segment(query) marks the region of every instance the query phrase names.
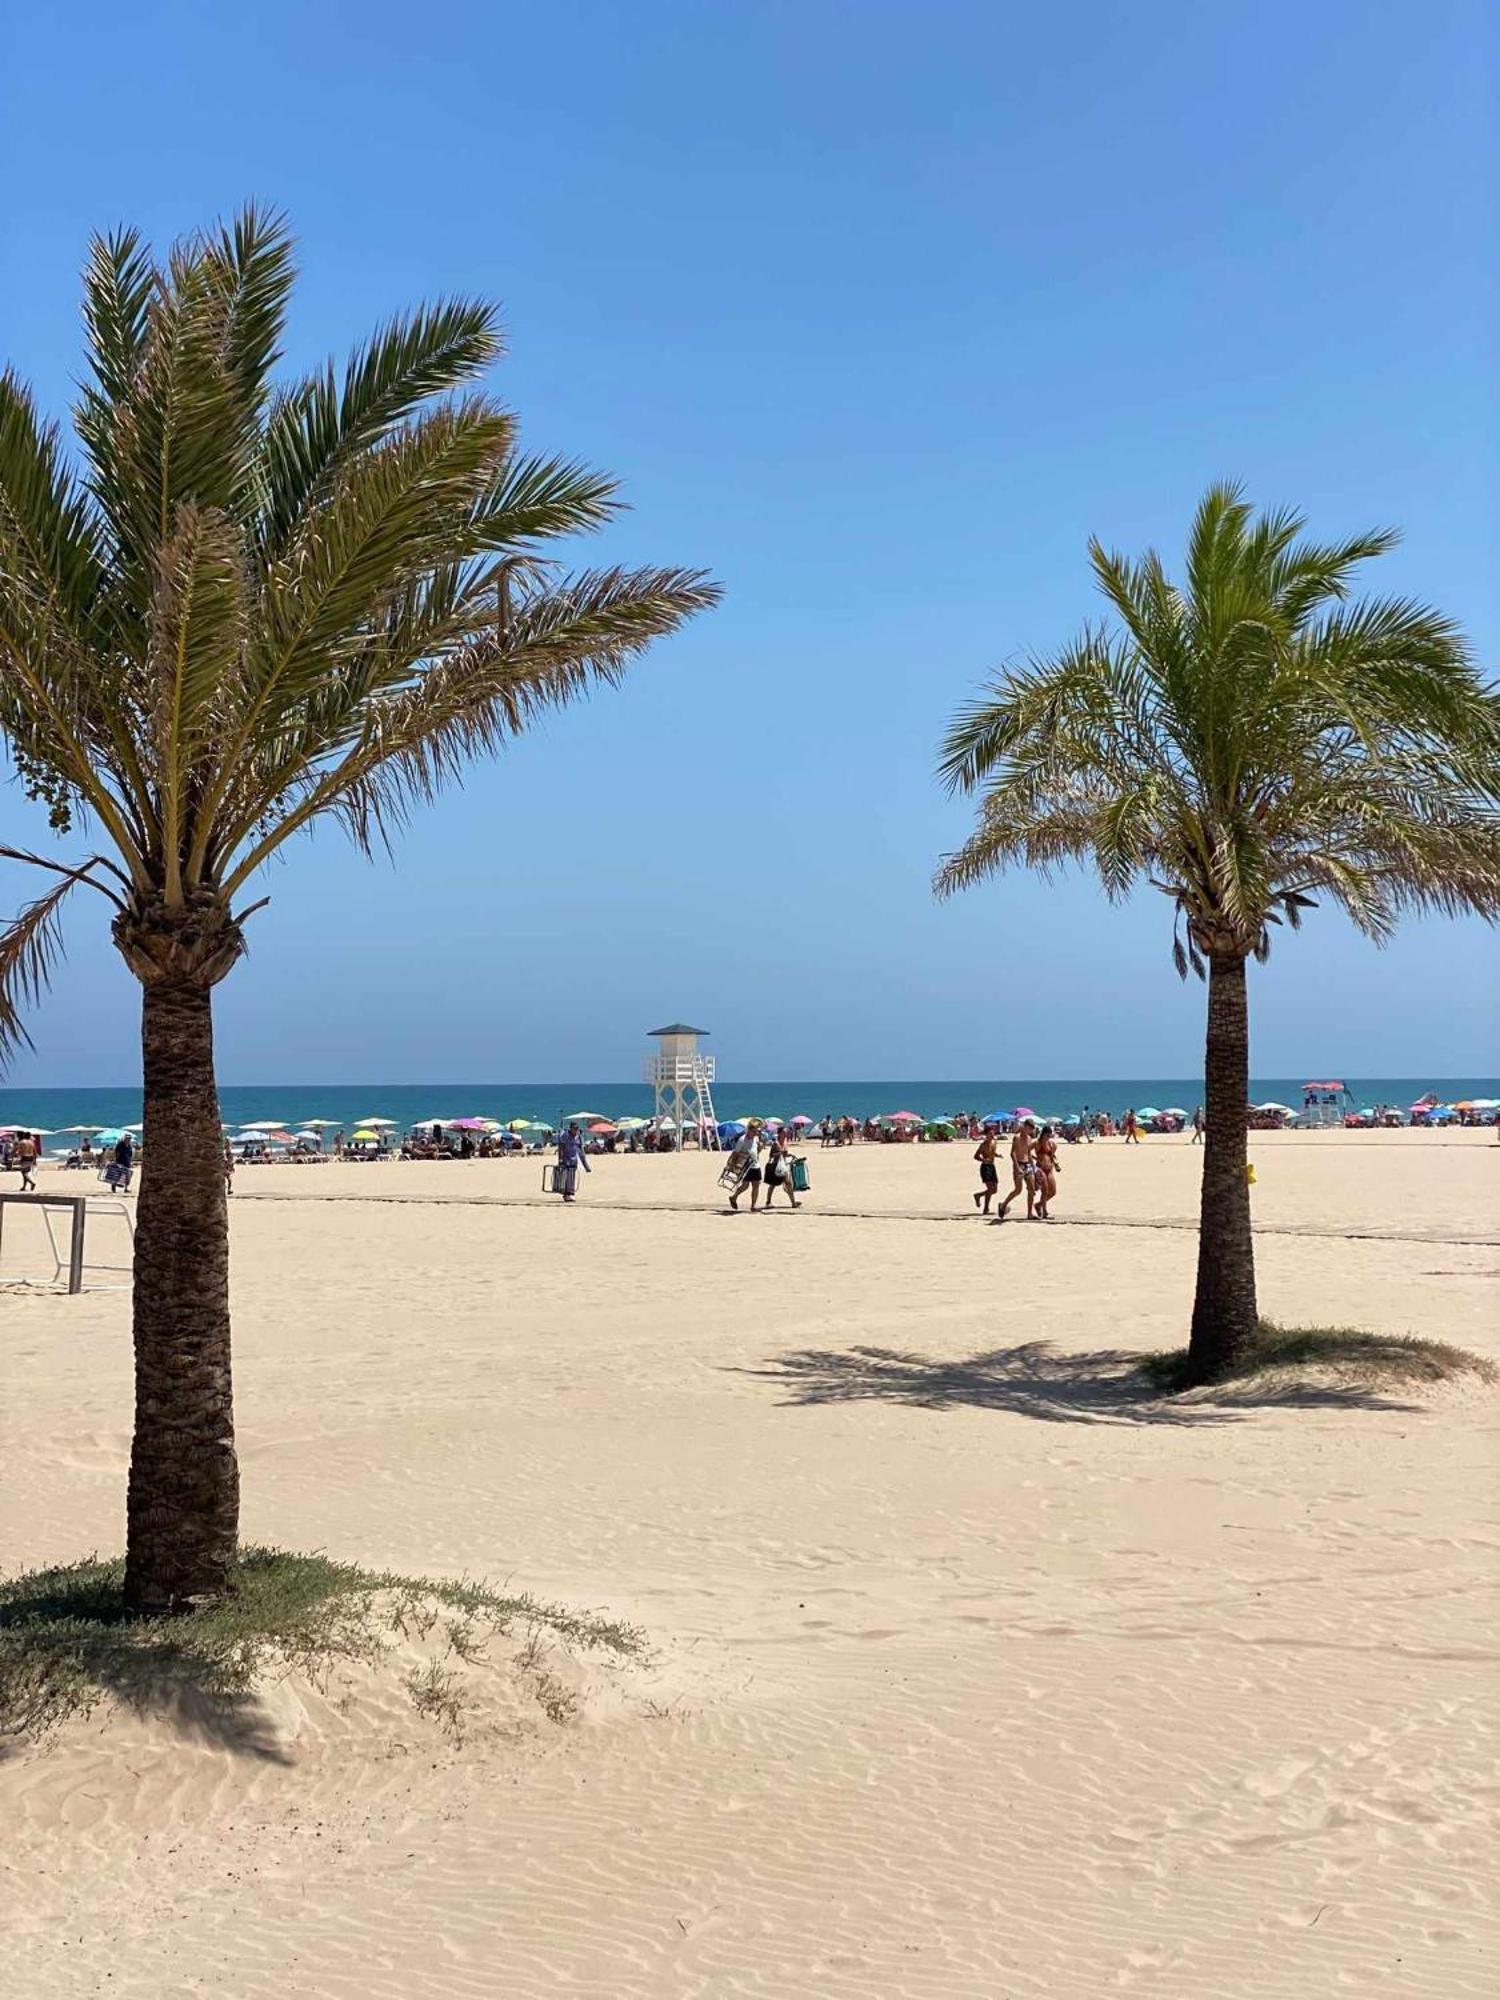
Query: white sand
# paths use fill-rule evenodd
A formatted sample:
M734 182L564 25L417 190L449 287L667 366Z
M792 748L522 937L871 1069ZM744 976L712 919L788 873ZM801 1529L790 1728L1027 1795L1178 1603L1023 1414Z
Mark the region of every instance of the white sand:
M1122 1401L1106 1351L1175 1345L1184 1333L1195 1249L1191 1218L1197 1156L1183 1140L1065 1151L1058 1227L978 1225L966 1146L814 1152L808 1213L731 1218L715 1211L712 1160L602 1160L574 1211L541 1200L532 1163L241 1170L234 1210L238 1401L247 1536L410 1571L482 1574L639 1621L657 1644L653 1703L588 1709L582 1722L447 1753L390 1717L371 1735L302 1700L275 1714L290 1762L234 1754L152 1724L95 1723L0 1766L0 1961L15 1995L420 1996L900 1996L1335 2000L1494 1992L1497 1888L1496 1426L1493 1390L1228 1399L1171 1411ZM1442 1336L1500 1356L1500 1150L1491 1133L1258 1137L1261 1302L1274 1317ZM119 1293L68 1300L0 1290L4 1562L13 1569L119 1547L129 1418L128 1300Z

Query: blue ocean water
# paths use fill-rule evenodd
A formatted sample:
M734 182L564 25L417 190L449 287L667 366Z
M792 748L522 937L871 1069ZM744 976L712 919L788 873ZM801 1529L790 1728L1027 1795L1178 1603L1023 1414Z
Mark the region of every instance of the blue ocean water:
M1129 1106L1191 1109L1203 1096L1201 1078L1140 1077L1076 1079L858 1080L722 1080L713 1090L719 1117L882 1114L904 1109L931 1117L958 1110L986 1113L1027 1105L1044 1117L1062 1117L1087 1107L1119 1113ZM311 1118L335 1119L347 1132L369 1117L392 1118L401 1129L428 1120L478 1116L506 1120L525 1116L551 1125L584 1111L610 1117L651 1114L651 1091L642 1083L451 1083L222 1086L221 1115L230 1126L257 1124L295 1129ZM53 1131L81 1123L107 1127L141 1119L139 1088L80 1087L64 1089L0 1088L0 1126L13 1124ZM1431 1090L1441 1100L1500 1096L1500 1077L1410 1077L1344 1078L1358 1106L1385 1103L1405 1107ZM1252 1101L1276 1100L1300 1107L1305 1077L1261 1077L1252 1080Z

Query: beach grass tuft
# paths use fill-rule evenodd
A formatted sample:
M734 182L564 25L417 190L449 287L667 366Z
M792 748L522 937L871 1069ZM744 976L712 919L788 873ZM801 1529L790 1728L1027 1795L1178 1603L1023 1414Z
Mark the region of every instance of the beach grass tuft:
M1500 1381L1500 1369L1484 1357L1454 1345L1410 1335L1386 1335L1351 1327L1287 1327L1262 1319L1255 1340L1219 1384L1247 1381L1285 1371L1308 1370L1335 1375L1344 1383L1368 1389L1436 1383L1469 1375L1488 1385ZM1141 1372L1160 1393L1176 1394L1192 1386L1186 1348L1152 1354L1142 1363Z
M460 1736L464 1693L450 1661L472 1666L484 1661L487 1641L515 1633L526 1638L516 1668L544 1713L556 1721L565 1712L554 1679L539 1666L545 1641L627 1656L643 1650L642 1635L630 1626L494 1588L484 1581L420 1578L367 1570L318 1555L249 1546L240 1553L232 1592L224 1599L176 1616L133 1618L124 1610L124 1561L89 1559L0 1581L0 1743L38 1739L108 1699L140 1714L193 1715L226 1741L238 1716L245 1735L256 1690L269 1680L300 1672L318 1685L340 1664L378 1664L401 1639L435 1643L439 1655L403 1681L415 1711Z

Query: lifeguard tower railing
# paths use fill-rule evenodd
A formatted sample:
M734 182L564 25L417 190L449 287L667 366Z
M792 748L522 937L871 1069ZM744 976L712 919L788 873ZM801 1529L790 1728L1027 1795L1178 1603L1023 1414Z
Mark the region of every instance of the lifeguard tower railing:
M654 1085L696 1087L703 1084L711 1085L715 1077L716 1058L711 1056L677 1057L658 1055L646 1059L643 1072L645 1081Z

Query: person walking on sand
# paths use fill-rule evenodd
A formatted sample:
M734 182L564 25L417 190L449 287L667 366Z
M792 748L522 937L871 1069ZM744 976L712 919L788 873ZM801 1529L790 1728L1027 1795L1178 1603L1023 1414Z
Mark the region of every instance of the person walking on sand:
M1057 1190L1057 1178L1059 1167L1056 1138L1050 1125L1044 1125L1035 1143L1032 1160L1036 1194L1035 1219L1050 1220L1049 1205Z
M1036 1128L1032 1120L1026 1119L1018 1128L1011 1142L1010 1155L1013 1179L1012 1190L1000 1207L997 1219L1004 1221L1013 1202L1024 1190L1026 1195L1028 1220L1034 1212L1036 1186L1033 1154L1035 1144Z
M759 1158L764 1143L760 1119L752 1119L737 1140L728 1165L737 1175L728 1203L730 1210L738 1212L739 1197L749 1188L751 1213L758 1208L763 1176Z
M235 1160L232 1146L227 1137L224 1142L223 1155L223 1171L226 1196L232 1196L235 1170Z
M1136 1112L1134 1108L1129 1108L1126 1112L1123 1124L1124 1143L1128 1144L1140 1144L1139 1126Z
M990 1215L992 1202L998 1191L997 1138L993 1125L986 1125L973 1157L979 1164L982 1187L973 1197L976 1206L984 1216Z
M38 1142L30 1131L21 1131L17 1133L11 1156L12 1165L19 1171L21 1177L20 1192L36 1191L34 1171L38 1155Z
M801 1204L796 1200L792 1185L791 1158L785 1135L785 1128L780 1128L773 1132L769 1143L764 1170L765 1201L764 1210L769 1213L774 1193L779 1186L785 1189L790 1206L797 1210Z
M585 1173L592 1173L579 1125L574 1121L569 1124L558 1140L558 1157L556 1177L556 1186L565 1203L572 1203L576 1196L577 1176L580 1165Z
M1203 1106L1199 1104L1195 1109L1191 1120L1193 1135L1191 1143L1195 1145L1201 1145L1204 1141L1205 1119Z

